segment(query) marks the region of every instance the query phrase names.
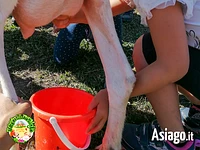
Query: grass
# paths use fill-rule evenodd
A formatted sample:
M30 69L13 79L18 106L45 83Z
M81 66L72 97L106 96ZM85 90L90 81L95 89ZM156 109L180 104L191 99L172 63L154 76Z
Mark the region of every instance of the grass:
M10 74L16 89L18 96L28 100L33 93L41 89L49 87L60 86L72 87L81 89L86 91L92 94L96 94L98 91L104 87L105 78L103 69L97 52L94 45L86 40L83 40L81 43L78 57L71 63L66 66L60 66L56 65L53 59L53 49L55 41L57 34L54 34L51 25L45 27L37 28L33 36L27 40L24 40L21 35L19 28L12 24L11 20L9 19L6 24L5 29L5 50L7 62ZM128 104L127 111L127 115L126 122L133 123L149 122L155 118L154 113L150 104L144 96L132 98ZM138 15L134 15L134 19L130 22L123 22L123 48L126 55L132 67L134 66L132 60L132 50L135 42L138 37L144 33L148 31L148 29L140 24L140 18ZM98 146L96 145L100 144L104 133L104 130L93 135L92 140L91 147Z

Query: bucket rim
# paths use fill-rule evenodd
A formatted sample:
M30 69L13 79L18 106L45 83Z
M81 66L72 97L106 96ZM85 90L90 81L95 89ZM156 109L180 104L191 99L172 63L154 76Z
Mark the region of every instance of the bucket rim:
M91 94L79 89L74 88L62 87L50 87L52 88L47 88L40 90L35 93L30 97L30 101L32 104L33 111L34 115L36 115L40 118L45 119L43 120L50 121L48 120L52 117L55 117L56 118L58 122L78 122L86 119L90 119L94 117L96 112L96 109L94 109L82 115L71 115L67 116L54 114L46 112L42 110L35 106L34 102L33 101L34 96L39 93L50 89L71 89L86 93L92 96Z

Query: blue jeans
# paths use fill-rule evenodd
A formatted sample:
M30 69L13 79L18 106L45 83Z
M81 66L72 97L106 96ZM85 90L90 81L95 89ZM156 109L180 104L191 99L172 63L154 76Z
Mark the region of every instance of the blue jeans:
M94 38L90 36L89 37L90 30L89 25L83 24L70 24L67 28L63 29L60 31L55 43L54 50L54 58L57 63L61 65L64 65L70 62L74 59L75 59L78 54L80 43L84 38ZM122 20L121 15L117 15L119 16L114 17L114 20L116 31L118 35L120 42L122 39Z

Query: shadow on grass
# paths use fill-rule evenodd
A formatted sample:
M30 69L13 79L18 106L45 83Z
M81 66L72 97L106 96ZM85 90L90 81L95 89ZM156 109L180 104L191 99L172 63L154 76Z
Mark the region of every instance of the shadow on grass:
M47 71L50 77L52 73L57 74L62 77L60 77L59 81L51 81L53 82L58 82L53 84L68 86L70 85L71 81L66 82L69 76L73 76L76 78L74 82L81 82L92 89L96 89L98 90L103 87L104 79L104 73L98 54L95 50L91 51L80 49L79 55L74 59L72 63L68 64L65 66L60 66L55 63L53 59L53 48L56 37L51 35L49 32L45 31L40 32L36 32L31 38L27 40L23 40L23 39L18 29L13 31L5 31L5 49L8 68L10 72L24 72L25 70L29 70L29 72L33 78L37 78L37 76L34 76L34 71L39 70Z
M10 72L16 74L20 78L24 72L29 72L28 76L34 78L33 82L38 85L43 87L54 86L66 86L78 88L94 94L98 91L104 87L105 77L101 62L97 52L94 48L92 49L85 48L79 50L79 55L71 63L64 66L60 66L56 65L53 59L53 49L56 37L55 34L53 34L51 26L49 26L37 29L33 36L26 40L23 39L19 30L20 29L11 24L7 25L5 33L5 45L6 55L8 66ZM140 17L135 14L135 18L132 22L124 23L123 28L123 38L125 41L125 45L124 50L127 56L131 66L133 66L132 59L132 51L133 43L140 35L148 30L148 29L140 25ZM46 81L45 78L50 78L51 82L46 85ZM129 42L131 42L131 44L128 48Z
M14 75L11 75L12 80L14 85L17 88L15 88L17 95L24 99L25 100L29 100L29 98L30 98L32 94L39 90L43 89L45 88L38 85L31 81L33 81L33 78L30 77L30 78L23 79L18 77Z
M54 44L56 37L52 33L51 29L42 29L35 32L33 36L26 40L23 39L20 32L18 28L14 28L16 29L5 31L5 49L7 62L10 73L15 73L20 78L26 72L27 76L32 77L34 82L40 86L44 87L52 86L67 86L81 89L94 94L98 91L104 87L105 79L104 71L98 54L94 47L90 50L87 46L83 48L79 49L79 53L77 57L70 63L63 66L57 65L53 59L53 50ZM132 51L124 49L131 64L132 60L131 59ZM46 82L45 78L52 78L50 83L46 86ZM52 77L56 75L56 79ZM19 86L15 88L20 88ZM37 82L34 81L37 80Z
M44 31L39 32L35 32L33 36L26 40L23 39L19 30L17 29L13 31L6 31L5 34L5 46L7 61L10 71L16 71L25 70L28 68L30 68L34 70L39 68L40 67L41 67L46 69L47 67L52 68L53 61L53 46L55 38L55 37L50 34L47 32L42 32Z

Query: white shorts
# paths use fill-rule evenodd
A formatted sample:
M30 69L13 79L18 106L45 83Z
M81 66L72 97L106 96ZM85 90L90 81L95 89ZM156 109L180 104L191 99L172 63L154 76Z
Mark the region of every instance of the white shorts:
M155 8L158 9L163 9L169 6L171 6L175 5L176 1L176 0L123 0L131 7L136 6L136 9L139 13L141 17L141 24L146 25L147 27L147 23L146 19L150 20L153 16L151 12L151 10ZM197 0L177 0L178 2L182 3L183 9L183 11L185 19L188 19L193 16L193 9L195 4Z

